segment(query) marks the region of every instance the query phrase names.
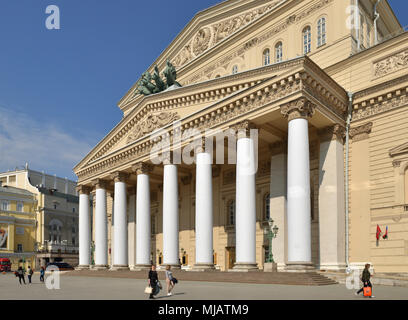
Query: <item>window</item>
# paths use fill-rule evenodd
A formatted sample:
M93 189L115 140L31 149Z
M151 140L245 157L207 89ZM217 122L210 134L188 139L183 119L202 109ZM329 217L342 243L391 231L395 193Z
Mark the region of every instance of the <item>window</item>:
M17 252L22 253L23 251L23 245L21 244L17 244Z
M283 47L282 42L278 42L275 46L275 62L277 63L282 61L283 51Z
M319 47L325 44L326 44L326 18L323 17L318 20L318 24L317 31L318 34L317 39L317 46Z
M310 52L311 50L311 30L310 26L308 26L304 28L302 34L303 32L303 53L306 54Z
M72 210L73 213L75 213L75 206Z
M17 211L20 212L24 212L24 206L23 202L17 202Z
M9 211L9 202L7 201L3 201L1 204L1 210L5 211Z
M236 65L234 65L232 69L232 74L237 74L238 72L238 66Z
M267 222L270 218L270 195L268 192L264 197L264 217Z
M265 49L263 53L263 65L266 66L270 64L270 51L269 49Z
M235 200L230 200L228 203L227 209L228 215L228 224L230 225L234 225L235 223Z
M57 205L55 203L54 205L54 210L58 209L57 208Z

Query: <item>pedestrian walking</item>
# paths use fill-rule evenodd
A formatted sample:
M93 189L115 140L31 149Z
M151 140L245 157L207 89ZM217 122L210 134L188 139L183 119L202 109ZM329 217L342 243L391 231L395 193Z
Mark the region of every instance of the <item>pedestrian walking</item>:
M44 280L45 268L43 267L41 267L40 272L40 281L43 282L44 282Z
M23 280L24 284L26 284L25 279L25 270L20 266L18 269L17 274L18 272L19 283L22 284L21 280Z
M159 288L158 284L159 280L158 281L158 276L155 265L152 265L148 275L148 283L151 288L152 288L152 292L150 294L149 299L154 299L154 295L157 295L160 289Z
M362 275L361 281L363 282L363 288L362 288L354 294L358 295L365 290L364 289L364 288L369 287L372 289L372 285L370 281L371 275L369 271L370 265L371 264L366 264L364 269ZM374 297L375 296L371 295L370 298Z
M28 266L28 276L29 284L30 284L33 282L31 281L32 277L33 273L34 273L30 266Z
M172 291L175 285L175 278L174 278L171 270L171 266L167 264L165 273L166 275L166 279L167 291L167 295L169 296L173 295L172 294L171 290Z

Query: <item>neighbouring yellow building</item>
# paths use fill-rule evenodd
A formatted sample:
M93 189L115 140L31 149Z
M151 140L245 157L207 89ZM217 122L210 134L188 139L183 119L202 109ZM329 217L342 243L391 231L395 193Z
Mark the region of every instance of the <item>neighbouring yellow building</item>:
M26 269L29 265L32 269L36 267L35 251L36 237L36 209L37 203L35 194L23 189L0 185L0 258L10 258L12 266L12 270L16 270L20 266Z
M79 264L88 269L91 263L91 242L95 242L95 268L132 269L146 269L151 262L198 270L213 269L246 271L263 268L271 249L279 271L331 270L360 269L369 261L377 272L408 272L408 34L397 19L387 0L227 0L198 13L150 66L118 103L124 117L73 170L78 177L79 203ZM270 249L267 231L270 216L279 229ZM216 149L215 138L228 130L233 132L231 140L221 136L222 149ZM207 134L205 140L193 139L192 130ZM194 154L194 162L178 161L181 155ZM171 146L162 153L156 151L168 142ZM91 193L94 200L93 210L88 206ZM384 232L377 238L377 226ZM162 71L167 78L161 84ZM174 82L175 69L179 85Z

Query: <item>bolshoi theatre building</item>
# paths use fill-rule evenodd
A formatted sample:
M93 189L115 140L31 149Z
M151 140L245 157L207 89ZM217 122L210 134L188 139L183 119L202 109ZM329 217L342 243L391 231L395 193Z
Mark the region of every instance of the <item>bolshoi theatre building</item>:
M149 267L151 263L189 270L262 270L271 251L279 271L331 270L360 269L369 262L377 272L408 273L408 34L397 19L387 0L227 0L197 14L118 103L124 117L73 170L78 177L79 204L79 268L141 270ZM270 217L278 229L271 248L268 237ZM199 132L204 135L198 138L190 132Z

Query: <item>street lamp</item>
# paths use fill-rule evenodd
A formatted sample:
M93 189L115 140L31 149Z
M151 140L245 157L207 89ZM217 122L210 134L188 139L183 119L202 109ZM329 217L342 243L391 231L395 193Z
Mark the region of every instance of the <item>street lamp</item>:
M269 253L268 258L266 262L270 263L274 263L274 261L272 251L272 241L274 237L276 239L279 228L275 225L273 228L273 224L274 222L272 218L271 217L268 221L269 228L265 230L268 234L269 244Z

